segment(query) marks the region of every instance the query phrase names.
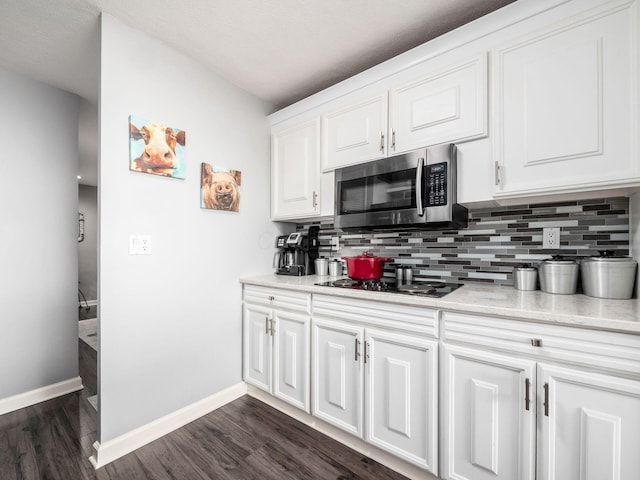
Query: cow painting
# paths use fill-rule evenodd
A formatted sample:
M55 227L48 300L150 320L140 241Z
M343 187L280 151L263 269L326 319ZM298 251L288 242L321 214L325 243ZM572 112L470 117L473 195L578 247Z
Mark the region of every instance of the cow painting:
M239 187L241 183L241 172L237 170L233 170L219 167L214 167L207 163L202 163L201 168L201 207L206 209L223 210L239 212L240 192Z
M150 121L131 115L129 119L130 154L130 170L140 172L183 179L185 178L185 131L169 127L157 122Z

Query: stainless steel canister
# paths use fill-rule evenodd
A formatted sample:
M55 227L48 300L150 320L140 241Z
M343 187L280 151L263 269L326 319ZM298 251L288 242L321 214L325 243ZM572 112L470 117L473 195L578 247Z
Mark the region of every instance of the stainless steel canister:
M602 251L600 256L596 256L583 259L581 263L581 272L583 289L585 294L592 297L614 299L630 299L633 294L633 288L635 283L637 266L637 262L630 257L618 256Z
M341 261L336 259L333 259L329 261L328 266L329 275L333 277L334 277L342 275L343 267L342 268L342 263Z
M551 259L542 261L538 266L538 271L541 290L548 293L557 294L575 294L576 290L579 270L579 266L575 259L566 257L555 256Z
M316 275L324 276L328 275L328 269L329 263L328 259L322 257L321 258L317 258L314 262Z
M404 269L404 284L408 285L413 283L413 270L411 266L405 266Z
M513 274L514 288L520 290L529 291L536 290L537 286L537 269L529 265L521 265L513 268Z

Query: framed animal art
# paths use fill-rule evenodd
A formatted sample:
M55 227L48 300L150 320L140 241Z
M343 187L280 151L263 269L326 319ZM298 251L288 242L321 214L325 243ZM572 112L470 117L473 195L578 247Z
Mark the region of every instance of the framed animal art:
M161 123L144 119L131 115L129 119L130 159L130 170L140 172L181 179L185 179L185 156L186 134L184 130L168 127Z
M207 163L201 163L201 208L217 210L223 210L237 212L239 211L240 199L241 171L226 168L213 166Z

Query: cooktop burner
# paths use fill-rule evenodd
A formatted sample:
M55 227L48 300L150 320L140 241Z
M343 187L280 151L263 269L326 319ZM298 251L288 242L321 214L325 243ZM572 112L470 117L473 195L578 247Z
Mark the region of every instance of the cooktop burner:
M414 282L410 284L404 284L398 285L381 279L365 281L348 278L318 283L315 285L322 286L360 290L375 291L404 294L438 298L450 293L463 285L459 284L432 280Z

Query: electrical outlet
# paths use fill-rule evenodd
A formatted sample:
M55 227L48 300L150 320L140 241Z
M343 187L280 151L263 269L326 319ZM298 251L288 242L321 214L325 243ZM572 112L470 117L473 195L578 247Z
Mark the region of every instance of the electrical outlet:
M130 235L129 250L129 254L134 255L151 255L151 235L132 234Z
M338 251L339 249L339 238L338 236L335 236L331 237L331 250L334 251Z
M560 227L549 227L547 228L543 228L543 249L558 249L560 246Z

